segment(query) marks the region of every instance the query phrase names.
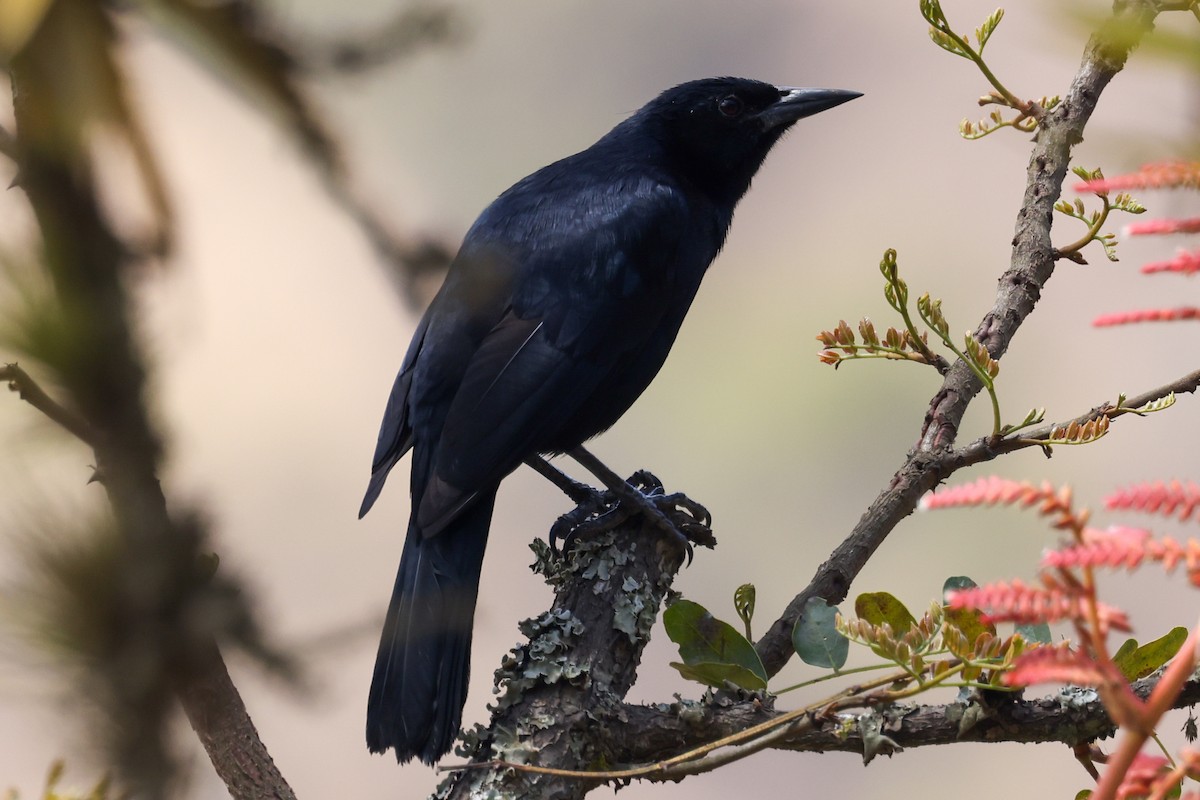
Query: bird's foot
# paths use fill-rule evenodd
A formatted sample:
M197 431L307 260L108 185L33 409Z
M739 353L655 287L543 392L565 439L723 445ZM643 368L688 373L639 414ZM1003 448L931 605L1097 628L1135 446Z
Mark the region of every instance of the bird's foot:
M668 535L681 539L690 565L693 554L693 544L712 548L716 541L711 529L711 516L705 507L681 493L666 494L662 483L651 473L641 469L614 490L590 493L575 509L559 518L550 531L550 543L553 550L559 553L558 542L562 542L561 552L567 552L580 537L592 537L610 531L638 513Z

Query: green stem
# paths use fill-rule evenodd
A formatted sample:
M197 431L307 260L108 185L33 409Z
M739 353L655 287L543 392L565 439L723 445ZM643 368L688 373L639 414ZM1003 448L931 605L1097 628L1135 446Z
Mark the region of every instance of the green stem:
M917 330L906 305L898 310L904 322L915 349L923 356L927 363L936 366L944 360L932 351L919 334Z
M1171 753L1162 741L1157 732L1156 732L1151 735L1151 739L1153 740L1169 763L1172 768L1176 767L1176 763Z
M955 355L959 359L967 365L981 382L988 394L991 402L993 414L993 437L998 437L1002 428L1000 408L992 377L985 372L972 360L956 347L947 334L943 334L939 328L923 313L919 311L923 322L941 338L946 347L950 349Z
M1079 240L1063 248L1058 248L1057 252L1060 257L1072 254L1080 250L1089 243L1094 240L1107 219L1112 208L1107 196L1101 196L1103 206L1097 218L1089 227L1085 235ZM1071 216L1083 220L1079 215L1072 213Z
M942 31L960 47L970 60L974 62L985 78L1010 107L1023 113L1027 113L1029 108L1028 104L1020 100L1004 86L986 64L980 53L974 50L966 40L947 27Z
M826 349L836 352L848 349L855 351L844 355L838 360L844 360L878 358L892 360L910 361L917 363L927 363L921 355L885 346L845 345L838 345ZM864 350L869 352L859 354L858 350Z
M777 695L831 680L848 675L894 668L895 663L884 663L837 671L809 680L805 681L777 690L772 690L773 694Z

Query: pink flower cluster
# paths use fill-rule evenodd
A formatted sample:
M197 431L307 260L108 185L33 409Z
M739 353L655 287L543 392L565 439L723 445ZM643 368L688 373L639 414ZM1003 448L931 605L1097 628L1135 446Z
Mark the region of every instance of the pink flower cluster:
M1084 542L1044 553L1042 567L1060 569L1102 566L1100 567L1135 569L1145 561L1158 561L1169 573L1180 563L1185 563L1190 583L1200 587L1200 543L1193 538L1182 544L1169 537L1155 538L1150 532L1142 529L1117 526L1104 531L1090 529L1085 532Z
M1094 193L1135 189L1184 188L1200 188L1200 162L1174 161L1145 164L1137 172L1096 181L1080 182L1073 187L1076 192Z
M1111 493L1105 500L1105 505L1108 510L1133 510L1176 517L1181 521L1187 521L1195 512L1200 522L1200 486L1189 481L1185 484L1176 480L1165 483L1160 481L1140 484Z
M1161 322L1200 319L1200 308L1194 307L1183 307L1172 309L1151 309L1117 312L1098 316L1093 321L1093 326L1102 327L1144 322Z
M1082 686L1096 686L1111 682L1122 682L1123 678L1111 661L1102 663L1094 660L1084 653L1071 649L1066 643L1054 646L1042 646L1024 653L1004 678L1005 683L1011 686L1027 686L1047 682L1070 684Z
M1129 236L1186 233L1200 233L1200 218L1177 219L1161 219L1147 220L1131 223L1124 228L1124 233Z
M1088 597L1083 593L1070 587L1059 584L1047 576L1043 576L1046 587L1031 586L1015 579L1011 583L1001 582L950 592L948 599L950 607L977 609L984 612L984 618L990 622L1010 622L1025 624L1060 621L1064 619L1079 620L1086 618L1089 611ZM1097 620L1104 632L1110 629L1126 631L1132 630L1127 615L1119 609L1102 603L1096 603Z
M1176 272L1189 275L1200 271L1200 251L1194 251L1190 252L1181 250L1173 260L1149 263L1142 266L1141 273L1150 274L1161 272Z

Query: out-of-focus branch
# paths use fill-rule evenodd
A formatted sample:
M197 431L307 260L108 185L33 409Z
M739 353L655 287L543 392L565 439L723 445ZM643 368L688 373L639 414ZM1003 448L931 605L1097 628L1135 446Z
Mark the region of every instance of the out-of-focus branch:
M425 279L443 272L453 257L453 251L447 243L431 237L414 237L401 234L395 225L387 222L381 211L363 198L347 175L340 172L323 170L321 174L331 197L346 214L355 222L379 255L386 261L389 276L394 280L406 302L413 308L421 308L429 300L419 291Z
M12 134L4 126L0 126L0 154L2 154L11 160L15 161L16 157L16 145Z
M10 63L16 125L15 150L23 188L41 233L42 257L64 320L52 350L41 354L70 399L73 414L43 395L21 371L9 366L4 372L31 401L94 448L98 479L108 496L116 538L100 599L78 590L78 597L99 607L93 617L104 629L88 630L103 659L87 662L88 699L99 706L109 724L106 746L122 780L138 797L173 796L179 778L167 743L173 696L181 700L234 798L294 797L257 735L217 651L217 637L265 654L248 610L229 578L203 574L200 527L186 514L172 513L157 478L162 446L144 405L146 368L131 322L134 315L125 272L135 258L106 222L91 177L80 115L68 107L74 96L53 91L62 77L62 41L86 31L88 46L103 47L114 39L112 24L98 5L52 3L37 30Z
M300 68L310 73L356 74L394 64L411 57L428 47L448 46L462 41L464 32L463 20L455 10L437 3L403 7L391 18L361 34L321 40L311 36L299 36L300 45L295 48L300 60Z
M1027 171L1026 191L1017 217L1010 268L1001 276L994 305L978 326L975 336L997 360L1006 350L1025 318L1031 313L1055 267L1050 233L1054 204L1060 195L1073 146L1082 140L1083 131L1105 87L1123 67L1131 50L1151 28L1159 7L1153 0L1122 0L1114 5L1113 14L1089 40L1079 69L1061 104L1048 112L1039 127ZM817 571L807 587L795 597L755 647L770 675L777 673L792 656L791 632L809 598L822 597L832 605L846 598L850 584L896 525L914 510L921 496L950 474L942 457L954 444L966 407L982 388L972 370L961 360L953 366L928 407L918 442L886 488L877 497L850 534Z
M216 3L193 0L173 0L169 2L134 4L122 10L142 15L171 35L172 40L188 47L201 65L216 65L218 74L235 76L235 85L297 142L299 150L323 182L328 194L362 231L389 268L406 301L415 307L428 300L419 290L428 274L446 269L453 254L449 246L429 237L406 231L395 219L365 198L344 164L340 141L327 124L303 79L321 66L346 70L375 68L415 52L419 47L446 44L461 30L457 16L445 7L431 3L403 9L393 19L359 40L310 40L305 34L285 31L271 16L264 4L243 0Z
M253 723L220 653L214 643L196 666L194 678L180 685L178 691L182 707L211 761L235 800L295 800L296 796L272 760Z
M22 369L15 362L0 367L0 381L8 382L10 390L17 392L19 398L25 401L86 444L92 445L94 441L94 433L86 421L54 400Z

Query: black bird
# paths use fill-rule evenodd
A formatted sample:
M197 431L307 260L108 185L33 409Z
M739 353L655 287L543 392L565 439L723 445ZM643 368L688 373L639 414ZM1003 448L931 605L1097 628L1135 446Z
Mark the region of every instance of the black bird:
M467 689L472 626L482 562L497 489L502 479L533 455L565 453L611 426L647 387L664 362L707 269L723 245L736 206L772 146L794 122L861 96L854 91L781 87L748 79L718 78L686 83L665 91L586 150L538 170L500 195L471 226L442 286L418 326L388 400L360 518L372 507L392 466L411 449L411 516L369 694L366 737L371 752L393 748L400 763L415 757L430 765L448 751L457 735Z

